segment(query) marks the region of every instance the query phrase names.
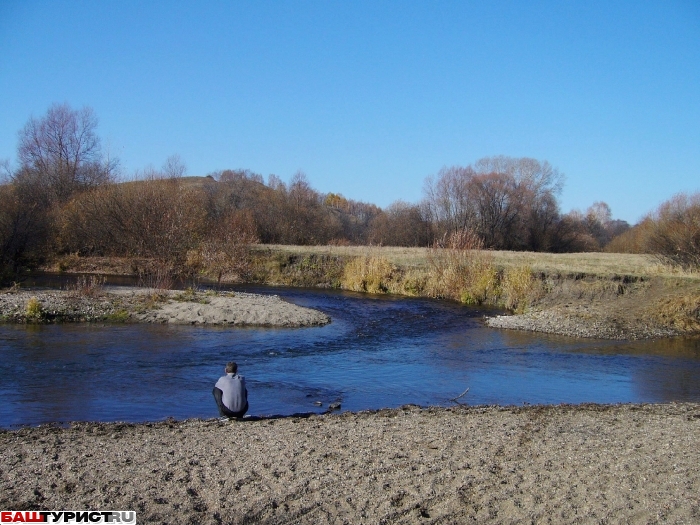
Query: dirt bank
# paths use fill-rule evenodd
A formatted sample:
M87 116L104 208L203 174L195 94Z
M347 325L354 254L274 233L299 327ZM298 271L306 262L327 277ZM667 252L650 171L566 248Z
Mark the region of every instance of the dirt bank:
M220 423L213 420L174 421L138 425L82 423L66 429L47 426L0 432L0 507L7 509L135 509L141 523L699 523L700 519L700 404L603 406L594 405L511 408L485 407L442 409L401 408L396 410Z
M540 276L544 292L534 301L525 314L497 316L486 320L487 325L496 328L526 330L578 337L626 340L645 339L700 334L700 281L687 279L654 277L645 278L588 276L587 275Z
M274 295L265 295L236 292L208 292L155 290L115 287L92 290L88 293L68 290L10 290L0 293L0 320L7 322L28 323L67 322L136 322L226 326L252 326L297 327L323 325L330 322L330 318L321 312L289 303Z

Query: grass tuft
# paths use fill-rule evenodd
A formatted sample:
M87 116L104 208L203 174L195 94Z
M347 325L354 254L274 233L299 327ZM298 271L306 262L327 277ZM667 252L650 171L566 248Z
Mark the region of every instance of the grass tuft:
M98 275L80 275L75 283L66 287L70 290L77 294L78 296L94 298L102 294L104 286L105 278Z
M358 257L349 261L345 266L342 279L342 287L349 290L379 294L392 291L396 269L386 258L367 255L363 257Z
M503 303L505 307L518 313L524 313L532 301L539 290L538 281L534 278L530 266L518 266L509 268L504 271L501 285L501 295Z
M107 321L115 323L126 323L130 318L130 313L124 309L120 309L107 316Z
M43 307L41 303L36 297L33 297L28 300L25 310L26 317L28 321L39 321L43 318L44 314Z
M482 249L484 245L479 238L469 231L459 231L437 243L429 250L428 259L430 264L429 277L426 287L427 294L434 297L452 299L467 304L475 304L494 303L498 295L498 272L494 264L493 257L491 253Z

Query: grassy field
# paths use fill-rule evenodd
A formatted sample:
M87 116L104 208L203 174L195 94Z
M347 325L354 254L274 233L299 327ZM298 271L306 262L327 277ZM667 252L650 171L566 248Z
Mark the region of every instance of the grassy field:
M549 274L583 274L602 277L623 276L648 277L665 277L682 278L700 281L700 272L685 272L660 263L654 256L637 254L619 254L595 252L591 253L573 253L561 254L503 251L488 251L493 257L495 265L503 269L524 266L529 266L533 272ZM282 253L345 256L343 257L368 256L384 257L392 263L405 268L424 268L428 266L428 249L421 248L349 246L311 246L261 245L258 249L268 249Z

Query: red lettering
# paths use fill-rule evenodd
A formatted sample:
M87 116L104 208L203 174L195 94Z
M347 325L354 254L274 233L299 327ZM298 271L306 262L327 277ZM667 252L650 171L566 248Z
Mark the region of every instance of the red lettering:
M45 522L47 521L45 513L34 511L0 511L0 523L26 523Z

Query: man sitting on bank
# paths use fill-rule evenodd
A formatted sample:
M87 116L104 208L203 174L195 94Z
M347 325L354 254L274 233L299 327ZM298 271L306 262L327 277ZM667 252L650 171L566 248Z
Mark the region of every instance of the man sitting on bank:
M247 390L245 384L245 378L237 373L237 364L234 362L228 362L225 368L225 375L218 380L213 390L213 394L222 417L242 417L248 411Z

